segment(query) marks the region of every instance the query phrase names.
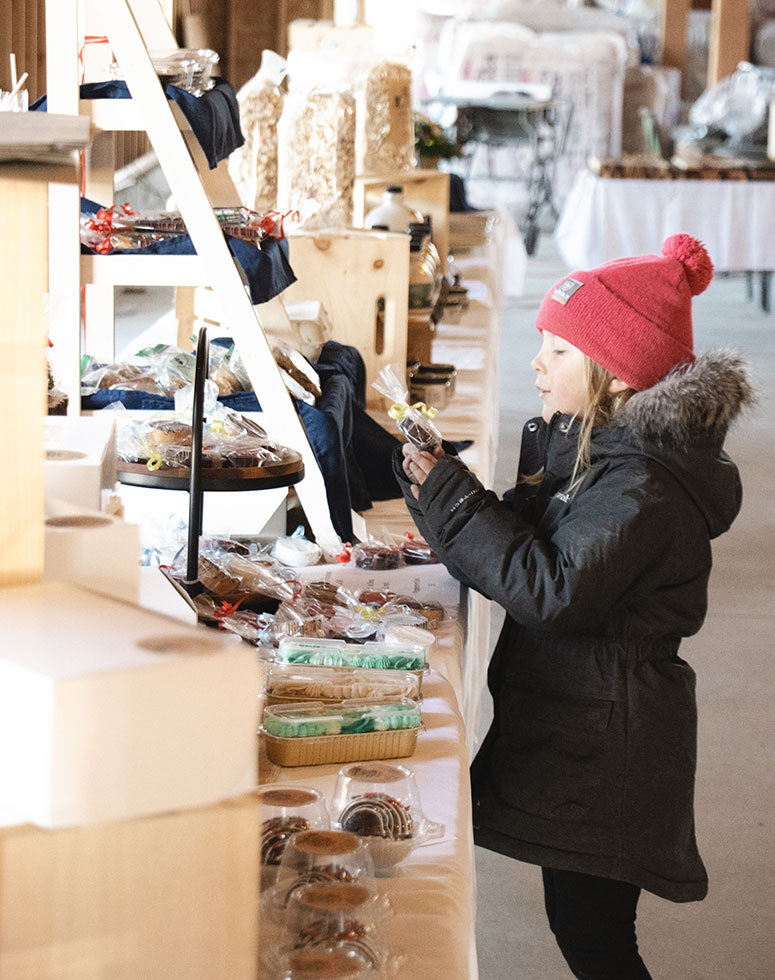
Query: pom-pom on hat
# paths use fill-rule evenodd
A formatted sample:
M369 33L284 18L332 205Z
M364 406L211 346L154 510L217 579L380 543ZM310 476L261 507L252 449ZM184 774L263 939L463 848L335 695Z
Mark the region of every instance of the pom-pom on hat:
M536 325L539 330L547 330L572 344L636 391L651 387L677 365L694 360L691 299L707 288L713 276L713 265L703 244L686 233L669 236L662 246L662 255L645 255L610 261L588 271L574 271L553 286L539 308Z

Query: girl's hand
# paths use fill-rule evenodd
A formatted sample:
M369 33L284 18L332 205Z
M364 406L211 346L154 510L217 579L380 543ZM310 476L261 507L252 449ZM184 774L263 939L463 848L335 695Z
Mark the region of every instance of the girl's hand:
M402 450L404 456L403 469L406 474L415 485L410 488L416 500L419 496L419 486L423 484L428 475L437 462L445 454L441 446L436 447L432 453L420 451L417 447L410 443L405 443Z

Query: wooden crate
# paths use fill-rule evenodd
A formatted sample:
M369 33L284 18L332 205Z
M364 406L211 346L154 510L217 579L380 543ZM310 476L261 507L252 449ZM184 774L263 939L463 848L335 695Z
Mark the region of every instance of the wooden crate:
M418 169L377 176L363 175L355 177L354 188L354 213L353 222L356 227L363 227L365 216L371 208L380 203L381 197L386 187L394 184L404 187L404 202L409 207L431 217L432 225L432 240L438 251L442 265L442 271L446 274L449 249L449 174L433 169Z
M382 405L382 397L370 386L380 369L387 364L395 364L402 368L406 363L409 274L409 238L406 234L355 230L338 233L298 232L289 237L291 263L298 280L282 294L287 301L319 300L324 304L333 324L335 340L356 347L363 357L366 367L368 405Z
M0 976L9 980L106 980L167 980L184 977L188 980L255 980L258 956L259 838L259 803L254 793L215 805L144 818L48 831L28 825L0 829Z
M0 409L6 422L6 447L0 495L0 537L4 543L0 555L0 586L40 580L44 558L43 520L44 516L43 423L46 406L46 325L44 297L47 287L47 228L46 221L48 189L45 182L26 179L23 171L14 174L4 168L0 173L0 225L3 247L0 269L0 293L4 299L3 328L4 348L0 371Z

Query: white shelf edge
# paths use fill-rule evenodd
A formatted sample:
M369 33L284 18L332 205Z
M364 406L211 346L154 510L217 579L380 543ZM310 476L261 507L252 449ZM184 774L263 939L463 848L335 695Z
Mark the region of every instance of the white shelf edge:
M96 255L88 254L80 257L81 282L90 285L114 286L143 284L150 286L196 286L209 284L211 278L197 255L182 256L176 255Z
M146 131L146 126L133 99L80 99L79 104L79 113L89 117L96 128L105 131ZM177 106L172 102L172 108L180 129L185 130L191 128L186 118Z

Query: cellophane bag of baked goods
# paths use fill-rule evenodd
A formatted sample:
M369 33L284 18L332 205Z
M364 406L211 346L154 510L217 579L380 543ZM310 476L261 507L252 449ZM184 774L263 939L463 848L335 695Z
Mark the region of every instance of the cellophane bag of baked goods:
M165 412L148 414L143 420L127 415L127 419L121 418L117 430L117 456L126 462L143 463L152 471L167 467L178 468L191 466L192 430L190 418L184 414ZM202 469L261 467L283 462L296 456L291 450L269 439L264 431L249 419L233 412L219 410L218 414L202 424Z
M291 600L299 593L298 583L290 579L287 569L263 552L255 552L229 539L210 538L204 537L199 539L198 568L198 579L208 592L219 599L245 603L252 598L260 600L274 599L281 601ZM185 578L187 566L187 547L183 547L169 567L169 574L174 578Z
M277 204L278 160L277 127L283 108L285 95L283 82L286 74L286 60L273 51L263 50L260 69L237 93L241 128L246 142L230 155L228 163L229 172L236 186L243 204L247 207L258 211L274 209Z
M288 61L289 89L278 125L278 211L298 214L298 225L310 229L342 230L352 225L353 188L355 173L355 100L346 69L333 59L306 52L292 52Z
M408 392L406 383L392 365L385 365L371 386L393 402L387 413L395 421L398 428L407 439L421 450L431 452L442 443L442 435L433 423L437 410L420 402L410 405L408 401Z
M356 172L360 174L381 175L412 168L414 163L414 132L412 108L412 73L406 65L390 60L381 60L372 64L363 72L357 92Z
M173 345L159 344L152 347L143 349L124 361L108 364L102 363L90 356L84 355L81 368L81 395L90 395L100 389L137 390L166 397L174 397L179 390L193 383L195 372L195 354ZM218 397L252 389L252 385L235 346L225 347L215 344L209 344L209 378L216 384Z

